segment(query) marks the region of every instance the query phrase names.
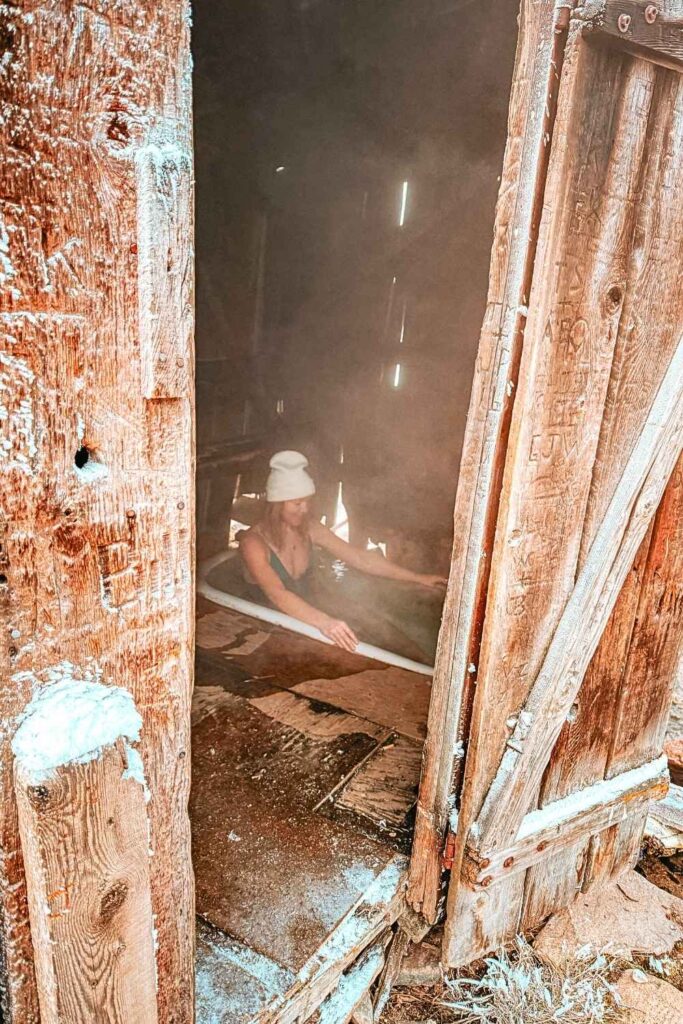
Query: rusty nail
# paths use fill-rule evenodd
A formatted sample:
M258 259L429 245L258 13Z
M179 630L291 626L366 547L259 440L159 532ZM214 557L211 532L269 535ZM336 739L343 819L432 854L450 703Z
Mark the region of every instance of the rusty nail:
M506 858L503 864L503 866L507 868L512 866L514 862L514 858L515 857L511 856L507 858Z
M185 504L183 501L179 501L177 505L177 508L180 510L184 509L185 505Z
M130 253L134 255L138 253L138 247L136 243L132 243L130 246Z
M547 847L548 843L544 841L542 841L542 842L538 844L537 849L538 853L544 851Z
M127 509L126 514L127 518L132 519L136 518L136 513L135 509L131 508Z
M653 24L656 20L658 15L658 11L657 7L653 4L649 4L645 9L644 14L645 21L649 24Z
M628 31L631 21L631 16L627 14L623 13L618 16L617 25L620 32L624 33Z
M184 361L182 357L178 357L176 360L176 363L179 368L182 368L184 364Z
M491 883L493 880L492 876L486 876L483 880L482 878L481 885L484 887L488 887Z
M488 858L483 858L480 862L480 868L484 869L488 867L490 864L490 859Z

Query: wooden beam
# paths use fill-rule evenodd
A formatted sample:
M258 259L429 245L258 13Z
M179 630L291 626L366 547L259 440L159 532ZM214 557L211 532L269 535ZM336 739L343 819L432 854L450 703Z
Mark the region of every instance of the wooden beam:
M300 1021L306 1021L337 986L341 977L353 964L362 952L381 936L389 938L391 927L405 909L405 887L408 866L406 857L397 855L380 873L366 891L360 901L329 936L298 974L294 987L281 998L273 1002L266 1011L257 1018L256 1024L296 1024Z
M399 975L402 963L409 945L409 935L399 927L395 932L386 957L386 961L378 983L377 989L374 999L374 1019L379 1021L390 997L392 989Z
M157 1023L156 962L150 880L150 841L146 787L139 753L129 743L138 738L141 721L126 690L66 679L38 691L14 739L15 760L14 777L24 864L26 873L34 960L42 1024L91 1024L94 1020L115 1024L137 1021Z
M596 0L585 5L586 24L583 31L586 39L611 46L644 60L678 71L683 71L683 2L679 0Z
M468 734L476 676L471 669L478 661L493 538L531 284L570 8L566 3L556 4L554 0L522 0L519 37L509 113L508 136L496 214L486 313L482 329L462 455L454 513L454 549L435 666L412 853L408 901L431 922L436 920L442 872L441 856L453 791L460 785L462 770L462 741Z
M680 343L655 398L646 425L630 457L586 561L559 622L525 706L520 711L495 778L474 829L480 848L499 848L515 836L541 778L560 731L574 701L587 666L595 650L637 550L652 519L683 446L683 339Z
M468 850L471 866L470 878L473 886L486 888L504 875L508 875L524 870L533 864L546 859L561 849L573 846L579 839L592 835L621 822L639 810L647 809L650 803L665 797L669 787L667 759L663 756L654 761L609 780L603 780L583 790L528 813L523 820L517 837L511 845L502 849Z
M0 421L2 492L0 619L7 642L0 646L0 709L6 728L0 736L0 917L5 1024L23 1024L38 1017L25 884L12 779L11 730L25 703L25 687L46 682L57 663L91 658L104 673L133 694L145 722L142 742L150 799L152 901L161 950L158 966L159 1018L162 1024L187 1024L193 1019L194 897L188 814L194 601L194 525L192 339L192 171L189 0L160 0L152 5L74 3L56 0L47 4L1 4L0 31L7 53L0 65L0 214L4 270L12 269L0 292L0 402L9 414ZM163 216L157 238L151 221Z
M391 938L391 932L387 932L363 953L356 962L341 978L337 987L320 1006L318 1013L319 1024L347 1024L352 1018L357 1007L362 1006L369 989L382 971L385 961L385 949Z
M368 991L357 1006L351 1019L351 1024L374 1024L375 1021L372 1002L369 992Z

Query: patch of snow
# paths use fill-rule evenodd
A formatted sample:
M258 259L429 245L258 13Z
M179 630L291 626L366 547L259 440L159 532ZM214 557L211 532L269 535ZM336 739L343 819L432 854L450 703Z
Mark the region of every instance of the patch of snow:
M9 248L9 233L3 220L0 220L0 290L6 287L11 278L16 277L16 270L11 260Z
M319 1024L335 1024L339 1021L346 1020L358 1004L381 969L384 962L384 953L382 947L376 946L360 956L354 967L341 977L337 988L321 1005L319 1011Z
M97 480L102 479L108 475L108 470L107 466L90 457L83 467L74 467L75 474L81 482L86 484L91 483Z
M0 397L6 397L12 411L11 416L6 404L0 400L0 422L4 423L7 436L3 440L0 446L0 459L6 459L10 464L10 468L17 468L27 473L31 472L30 460L34 458L38 451L34 433L34 415L32 398L24 396L16 402L17 389L30 394L36 376L25 361L7 353L0 351Z
M50 670L51 681L37 689L19 721L12 743L12 750L18 762L34 784L47 780L56 768L71 763L86 763L98 757L102 749L122 738L134 742L139 739L142 721L131 694L121 687L108 686L88 678L77 678L73 664L64 661Z
M127 760L127 766L125 770L122 774L122 779L131 779L142 786L145 798L147 804L152 796L146 782L143 762L139 751L133 747L129 743L125 743L125 749Z
M594 807L612 803L623 793L649 781L666 776L668 761L663 754L660 758L636 768L590 786L528 813L523 820L517 836L518 841L543 829L554 828L584 812ZM615 806L615 814L621 813L621 806Z
M197 1024L246 1024L273 999L284 995L295 979L292 974L263 955L200 922L198 922L195 982Z

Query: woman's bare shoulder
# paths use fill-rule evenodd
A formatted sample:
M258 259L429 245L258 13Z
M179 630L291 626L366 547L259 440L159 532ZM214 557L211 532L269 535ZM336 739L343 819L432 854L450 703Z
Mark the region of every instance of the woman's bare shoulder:
M267 551L267 544L256 525L240 533L238 539L240 550L250 552Z

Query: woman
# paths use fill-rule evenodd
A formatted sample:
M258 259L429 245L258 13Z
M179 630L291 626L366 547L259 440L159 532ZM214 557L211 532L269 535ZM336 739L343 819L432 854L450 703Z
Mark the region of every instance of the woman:
M393 580L410 582L431 588L445 585L446 580L440 576L416 573L391 563L377 551L362 550L346 543L310 515L310 501L316 486L307 471L308 460L298 452L282 451L272 457L266 491L266 510L263 520L240 536L240 550L248 583L258 588L277 609L318 629L335 644L349 651L354 651L360 641L346 621L329 615L311 603L314 546L322 548L334 558L368 574Z

